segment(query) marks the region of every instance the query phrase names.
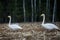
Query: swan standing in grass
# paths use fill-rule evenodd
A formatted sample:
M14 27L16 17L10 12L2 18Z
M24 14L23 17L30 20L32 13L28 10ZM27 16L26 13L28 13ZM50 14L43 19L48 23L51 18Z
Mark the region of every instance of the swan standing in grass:
M11 24L11 20L11 16L8 16L8 17L10 20L9 19L9 24L8 25L10 29L14 30L23 29L22 27L21 27L17 24Z
M41 25L43 26L41 27L45 27L43 28L50 30L56 29L59 29L57 26L51 23L44 23L45 21L45 14L41 14L42 17L43 15L43 21ZM45 36L44 35L44 40L45 40ZM45 32L44 33L45 35Z
M59 29L57 26L51 23L44 23L45 21L45 14L41 14L42 17L43 15L43 21L41 25L43 26L41 27L45 27L43 28L50 30L55 29Z

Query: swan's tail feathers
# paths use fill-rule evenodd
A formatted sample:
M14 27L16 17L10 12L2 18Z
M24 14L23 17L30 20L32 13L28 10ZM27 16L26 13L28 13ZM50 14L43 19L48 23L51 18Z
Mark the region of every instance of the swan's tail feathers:
M24 28L20 27L18 28L22 29Z
M60 29L57 29L57 31L60 31Z
M56 30L59 31L60 31L60 28L56 27Z

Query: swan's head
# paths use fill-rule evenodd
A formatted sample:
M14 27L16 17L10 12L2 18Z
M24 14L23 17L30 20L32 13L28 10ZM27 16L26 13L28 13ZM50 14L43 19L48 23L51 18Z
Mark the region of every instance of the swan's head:
M8 16L9 19L11 16Z
M41 14L41 16L45 16L45 14Z

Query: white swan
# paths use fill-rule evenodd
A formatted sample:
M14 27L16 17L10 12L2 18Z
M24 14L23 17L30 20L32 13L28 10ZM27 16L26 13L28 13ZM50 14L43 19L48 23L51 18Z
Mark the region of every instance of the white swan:
M45 27L44 28L49 30L58 29L59 31L59 28L55 25L51 23L44 23L45 19L45 14L41 14L42 17L43 15L43 21L41 25L43 26L41 27ZM44 34L44 40L46 39L45 35L45 31Z
M41 14L42 17L43 15L43 21L41 25L43 26L41 27L45 27L43 28L50 30L55 29L59 29L55 24L49 23L44 23L45 19L45 14Z
M8 16L8 17L10 20L9 19L9 24L8 25L10 29L14 30L23 29L22 27L21 27L17 24L11 24L11 20L11 16Z

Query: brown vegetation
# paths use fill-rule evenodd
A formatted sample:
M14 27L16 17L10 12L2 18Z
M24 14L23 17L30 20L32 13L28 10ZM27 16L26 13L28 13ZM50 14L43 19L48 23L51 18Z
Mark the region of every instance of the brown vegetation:
M40 22L35 22L33 23L20 23L20 26L23 27L23 30L20 30L14 31L8 28L10 27L7 26L7 22L6 24L0 24L0 40L43 40L44 38L44 33L45 29L41 27L40 23L41 24ZM53 32L49 31L51 32L46 32L45 36L46 34L46 40L50 40L48 39L51 38L51 40L60 40L60 33L59 31L56 35L56 31ZM55 24L58 26L60 26L60 23L58 22Z

